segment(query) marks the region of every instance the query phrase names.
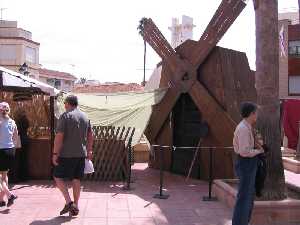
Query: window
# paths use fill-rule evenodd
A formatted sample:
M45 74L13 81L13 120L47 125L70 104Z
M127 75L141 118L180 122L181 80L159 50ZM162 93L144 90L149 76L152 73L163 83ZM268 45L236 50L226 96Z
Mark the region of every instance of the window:
M35 64L36 62L36 49L29 47L26 46L25 53L25 58L26 62L33 63Z
M67 80L64 81L65 85L70 86L71 86L71 81Z
M47 78L46 82L48 82L46 83L52 86L54 86L54 79L52 78Z
M54 86L55 88L60 89L61 85L61 80L59 80L55 79Z
M289 76L289 95L300 95L300 76Z
M0 45L0 60L16 60L16 45Z
M48 78L47 80L47 84L48 84L58 89L60 89L61 85L61 80L59 80L55 78Z
M294 56L300 57L300 41L289 41L289 55Z

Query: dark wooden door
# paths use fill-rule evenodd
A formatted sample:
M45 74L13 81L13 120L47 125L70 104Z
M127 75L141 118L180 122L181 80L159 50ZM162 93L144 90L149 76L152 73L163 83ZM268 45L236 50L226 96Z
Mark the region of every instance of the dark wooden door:
M184 148L182 147L186 147L197 146L200 138L204 136L207 132L207 124L201 121L201 114L194 103L189 94L182 94L178 100L174 108L172 113L173 125L174 128L173 133L173 145L177 147L175 149L172 153L172 164L171 168L172 172L183 175L187 175L189 169L193 158L195 153L195 149ZM200 178L200 155L199 153L192 170L191 177L196 178Z

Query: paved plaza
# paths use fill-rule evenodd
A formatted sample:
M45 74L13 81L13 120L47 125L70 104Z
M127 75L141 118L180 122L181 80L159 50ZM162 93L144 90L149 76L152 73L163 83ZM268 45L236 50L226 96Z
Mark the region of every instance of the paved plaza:
M147 168L147 164L135 164L133 167L133 190L129 191L122 191L122 183L84 182L80 203L80 213L78 217L58 216L64 204L61 194L53 185L52 181L32 181L15 185L13 187L14 193L19 196L14 205L9 208L2 208L0 211L0 225L75 225L230 225L231 213L233 212L220 202L206 202L202 201L202 197L208 195L208 186L207 182L196 180L190 180L186 182L184 177L167 173L165 173L165 181L166 192L171 196L166 200L154 199L153 195L159 192L159 171ZM289 179L297 180L292 174L288 173Z

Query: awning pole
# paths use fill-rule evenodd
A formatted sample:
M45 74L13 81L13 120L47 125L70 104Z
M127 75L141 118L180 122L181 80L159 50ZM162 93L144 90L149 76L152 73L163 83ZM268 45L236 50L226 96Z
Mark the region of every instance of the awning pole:
M55 133L54 130L55 129L54 124L54 102L55 98L54 96L50 96L50 136L51 156L50 158L51 162L50 162L52 165L52 156L54 144Z
M3 87L3 73L4 72L0 71L0 89L4 88Z

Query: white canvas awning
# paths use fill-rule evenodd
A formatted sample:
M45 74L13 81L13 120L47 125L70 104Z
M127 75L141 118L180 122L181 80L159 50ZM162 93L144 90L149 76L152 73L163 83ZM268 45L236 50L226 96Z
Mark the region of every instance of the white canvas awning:
M25 76L24 75L0 66L0 71L2 74L2 83L3 87L9 87L28 88L37 88L41 90L43 92L50 95L51 96L56 96L60 91L57 89L49 85L32 78Z
M105 93L91 93L87 94L79 93L74 93L78 97L79 107L83 112L85 112L92 125L97 126L104 126L127 127L135 128L135 132L132 138L132 145L138 144L146 128L152 113L152 106L158 104L163 98L167 90L168 89L155 89L157 90L135 92ZM56 112L56 116L59 117L64 111L63 98L58 98Z

